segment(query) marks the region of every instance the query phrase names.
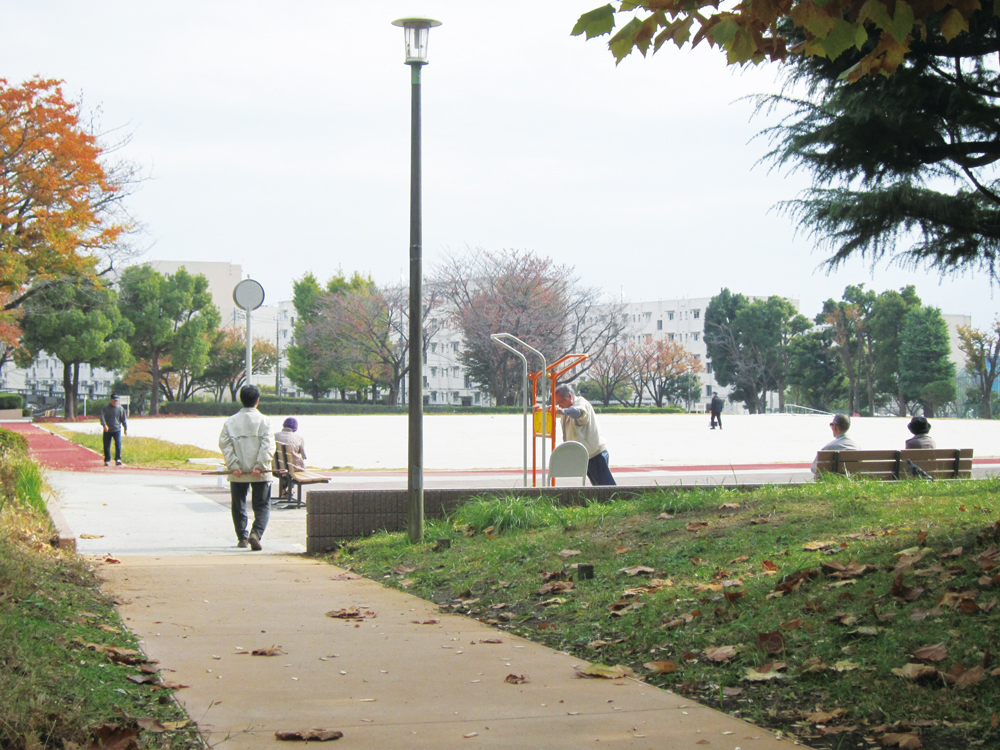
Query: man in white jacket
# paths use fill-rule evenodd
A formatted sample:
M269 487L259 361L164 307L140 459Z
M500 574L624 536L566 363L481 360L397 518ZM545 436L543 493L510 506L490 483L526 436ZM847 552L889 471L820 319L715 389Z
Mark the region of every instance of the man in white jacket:
M220 435L219 443L229 474L232 516L240 548L249 546L256 551L262 550L261 539L268 523L270 506L269 489L270 483L265 474L270 468L275 448L275 442L268 419L257 410L261 391L254 385L245 385L240 392L240 400L244 407L238 413L227 419ZM252 487L252 504L254 519L251 532L247 536L246 494Z

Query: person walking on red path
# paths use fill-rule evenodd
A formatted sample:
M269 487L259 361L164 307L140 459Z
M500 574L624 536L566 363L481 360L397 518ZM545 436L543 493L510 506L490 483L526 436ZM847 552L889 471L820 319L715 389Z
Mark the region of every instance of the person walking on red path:
M724 401L719 397L717 392L713 392L713 396L710 403L710 410L711 414L710 423L710 429L715 429L716 421L720 430L722 429L722 421L721 416L724 405Z
M270 480L264 475L270 468L275 448L275 441L268 419L257 410L261 393L255 385L244 385L239 392L243 409L226 420L219 438L219 443L229 474L232 516L238 540L238 547L245 548L249 545L253 551L262 550L261 540L269 520L270 500L269 494ZM246 502L247 490L251 489L254 520L249 536L246 531L247 523Z
M112 394L109 403L100 410L100 420L103 430L103 441L104 465L109 467L111 458L110 453L110 445L113 440L115 444L115 466L122 466L122 435L127 436L127 416L124 408L120 406L118 394Z

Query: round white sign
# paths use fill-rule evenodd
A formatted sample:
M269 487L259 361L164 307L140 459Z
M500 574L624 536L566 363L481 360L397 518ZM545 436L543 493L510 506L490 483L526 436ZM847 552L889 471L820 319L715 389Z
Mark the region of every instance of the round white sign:
M250 279L246 279L239 282L235 287L233 293L233 299L237 306L244 310L248 311L256 309L262 305L265 297L262 285L257 281Z

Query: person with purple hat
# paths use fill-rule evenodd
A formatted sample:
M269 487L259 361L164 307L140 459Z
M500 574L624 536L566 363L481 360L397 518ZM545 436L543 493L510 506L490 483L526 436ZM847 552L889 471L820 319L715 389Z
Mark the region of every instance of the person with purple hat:
M304 445L304 438L297 434L298 422L295 417L289 417L284 420L282 430L274 434L276 444L284 444L289 446L289 450L294 467L298 470L305 470L305 463L306 455Z

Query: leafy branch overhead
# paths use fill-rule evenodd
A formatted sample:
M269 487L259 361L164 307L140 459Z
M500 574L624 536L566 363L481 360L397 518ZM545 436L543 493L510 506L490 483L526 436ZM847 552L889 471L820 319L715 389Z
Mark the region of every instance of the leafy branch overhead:
M635 49L645 56L651 49L654 53L669 41L680 48L689 43L693 48L703 41L726 52L729 64L759 63L765 60L784 61L789 53L819 56L833 60L852 48L864 54L841 77L856 81L867 75L895 73L914 44L938 37L950 42L963 32L968 32L976 14L993 16L977 0L931 1L880 0L815 2L811 0L747 0L725 3L718 0L619 0L581 15L571 34L586 35L587 39L612 33L608 46L618 63ZM616 32L618 15L629 18Z

